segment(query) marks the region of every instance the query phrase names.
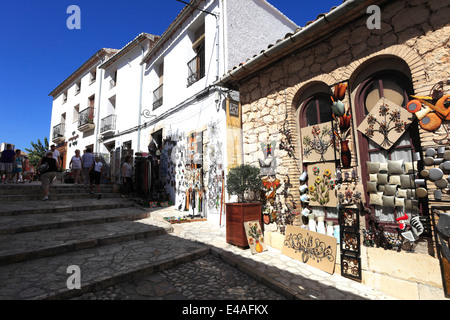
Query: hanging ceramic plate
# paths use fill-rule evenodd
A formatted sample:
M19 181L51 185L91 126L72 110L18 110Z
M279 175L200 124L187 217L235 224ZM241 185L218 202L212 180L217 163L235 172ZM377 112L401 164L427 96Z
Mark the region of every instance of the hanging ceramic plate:
M433 148L428 148L425 153L427 157L434 157L436 154L436 150Z
M425 165L429 166L434 165L434 159L430 157L426 157L424 160Z
M444 161L442 165L444 170L450 170L450 161Z
M423 169L420 173L421 177L426 178L429 176L429 170L424 169L424 171Z
M434 180L432 181L437 181L442 179L443 175L443 171L439 168L433 168L429 170L429 179Z
M428 193L426 189L424 188L417 188L416 190L416 194L418 198L423 198L427 197Z
M435 181L435 184L438 188L443 189L447 187L448 183L449 182L445 179L440 179L442 180Z

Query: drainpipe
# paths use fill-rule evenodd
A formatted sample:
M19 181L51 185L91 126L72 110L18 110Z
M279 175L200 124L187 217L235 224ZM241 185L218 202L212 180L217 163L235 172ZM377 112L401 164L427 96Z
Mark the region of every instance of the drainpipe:
M141 152L140 146L141 134L141 124L142 104L142 99L143 83L144 67L144 63L141 63L141 68L140 83L139 102L138 124L138 128L137 147L137 152ZM145 50L142 44L140 43L141 50L142 52L142 56L141 61L143 60L144 56Z
M103 73L103 69L99 68L100 72L99 91L97 101L97 122L95 130L96 132L95 137L96 143L95 148L95 152L93 149L93 152L99 153L99 142L100 122L100 113L101 99L102 85ZM98 57L100 61L100 65L102 63L104 59L99 57L99 55L97 52L97 57Z

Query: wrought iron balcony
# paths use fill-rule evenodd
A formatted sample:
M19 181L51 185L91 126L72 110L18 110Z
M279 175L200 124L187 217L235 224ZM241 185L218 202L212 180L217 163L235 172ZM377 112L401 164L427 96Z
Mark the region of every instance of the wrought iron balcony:
M153 110L157 109L159 107L163 104L163 84L162 84L154 91L153 92Z
M196 82L205 76L205 54L204 49L197 54L198 55L188 62L188 77L187 81L189 86Z
M54 143L60 143L65 141L65 124L61 123L53 127L53 131L52 140Z
M116 127L116 120L117 116L113 114L106 117L101 120L101 124L100 133L104 135L107 135L114 134Z
M79 131L84 132L91 130L95 127L94 122L94 107L88 107L88 108L84 110L79 113L78 128Z

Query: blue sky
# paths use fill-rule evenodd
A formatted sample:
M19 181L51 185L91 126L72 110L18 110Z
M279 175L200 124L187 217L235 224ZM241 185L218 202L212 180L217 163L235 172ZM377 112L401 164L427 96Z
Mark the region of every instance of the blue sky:
M49 139L52 98L48 94L97 51L102 47L120 49L142 32L158 35L162 34L183 8L184 4L174 0L111 0L107 1L93 0L1 0L0 5L0 142L14 143L17 149L31 148L31 142L43 141L45 136ZM330 8L341 4L343 0L268 0L272 4L298 25L303 27L307 21L315 19L319 13L328 12ZM70 5L78 5L81 11L81 30L69 30L66 25L67 19L72 15L65 12ZM266 43L261 49L266 48Z

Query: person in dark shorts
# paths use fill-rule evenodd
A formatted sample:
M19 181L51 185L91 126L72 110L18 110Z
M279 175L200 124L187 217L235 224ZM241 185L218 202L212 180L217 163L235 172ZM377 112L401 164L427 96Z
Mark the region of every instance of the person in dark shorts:
M94 195L93 186L94 182L96 186L97 187L98 199L101 199L101 186L100 186L103 167L103 163L101 162L99 157L95 157L94 161L91 166L89 170L90 186L90 193Z

